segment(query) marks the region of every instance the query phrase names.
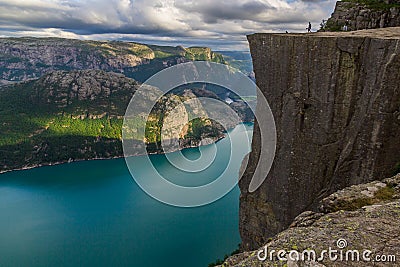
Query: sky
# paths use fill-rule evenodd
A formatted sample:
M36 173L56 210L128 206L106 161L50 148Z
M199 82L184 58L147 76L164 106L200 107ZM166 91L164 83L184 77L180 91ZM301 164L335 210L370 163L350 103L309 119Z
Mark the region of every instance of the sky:
M208 46L216 50L248 50L246 35L257 32L304 32L310 20L314 31L318 29L322 19L327 19L333 11L336 0L330 0L85 0L0 0L0 37L21 36L74 38L92 40L121 40L163 45Z

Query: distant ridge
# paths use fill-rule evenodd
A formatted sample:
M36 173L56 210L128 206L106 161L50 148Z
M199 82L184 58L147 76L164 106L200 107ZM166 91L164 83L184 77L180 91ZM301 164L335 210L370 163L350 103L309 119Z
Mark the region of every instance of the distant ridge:
M210 48L204 47L193 47L189 48L166 46L149 45L133 42L111 41L90 41L73 39L20 37L22 38L0 38L0 81L4 83L28 80L28 79L37 78L50 71L59 70L73 70L96 69L115 72L122 73L126 76L142 82L160 70L167 67L180 63L195 60L205 60L220 63L225 63L222 55L214 52Z

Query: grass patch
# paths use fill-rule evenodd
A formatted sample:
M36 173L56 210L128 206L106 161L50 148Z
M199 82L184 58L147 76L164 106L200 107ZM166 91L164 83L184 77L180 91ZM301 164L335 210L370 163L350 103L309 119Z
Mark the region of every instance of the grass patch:
M354 211L363 207L364 206L368 206L374 204L373 199L369 198L358 198L360 199L356 199L350 202L343 202L338 205L337 205L335 210L339 210Z
M384 200L389 200L393 199L393 195L395 194L395 190L391 187L390 186L386 186L386 187L381 188L374 194L374 198L377 200L381 200L386 201Z
M359 198L349 201L343 201L339 203L338 204L335 208L334 211L343 210L350 211L354 211L363 207L366 206L372 205L380 202L389 200L393 199L393 195L395 194L395 190L391 187L390 186L386 186L381 188L375 192L374 196L370 198L367 197L363 198Z
M158 50L156 50L155 52L154 50L155 58L161 58L159 59L167 58L173 56L173 54L166 52Z

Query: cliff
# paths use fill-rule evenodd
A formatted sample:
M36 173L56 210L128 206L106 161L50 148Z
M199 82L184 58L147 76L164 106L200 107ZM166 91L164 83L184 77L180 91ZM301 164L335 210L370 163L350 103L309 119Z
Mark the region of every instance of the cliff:
M222 55L215 53L209 48L204 47L184 48L180 46L174 47L149 45L131 42L107 41L87 41L71 39L55 38L37 38L26 37L22 38L0 38L0 84L5 83L37 78L50 71L59 70L76 70L95 69L122 73L129 77L142 82L160 70L169 66L192 60L206 60L220 63L224 63Z
M337 192L322 200L317 212L307 211L299 215L287 229L266 242L264 247L234 255L224 262L223 267L245 267L294 266L298 267L313 266L321 267L328 266L353 266L357 267L372 266L397 266L400 255L400 242L399 233L400 223L398 219L400 212L400 174L392 178L360 185L353 186ZM337 251L331 254L337 258L331 261L327 253L320 259L323 250L330 249ZM288 253L283 257L287 260L278 260L277 253L280 249ZM303 261L302 256L304 251L312 251L316 254L306 254ZM267 250L268 255L265 255L265 246ZM370 254L363 253L370 250ZM343 256L341 260L340 250Z
M400 83L400 28L388 28L384 29L337 33L285 34L256 34L248 36L258 86L268 100L275 118L278 139L275 160L271 170L262 186L254 194L247 191L260 151L260 133L256 122L249 164L240 183L241 192L240 201L240 229L243 249L255 249L267 243L268 239L289 226L295 217L306 210L316 210L319 201L333 192L348 186L387 177L393 174L396 165L400 160Z
M348 0L346 1L340 1L336 3L335 9L331 16L327 21L325 30L332 31L337 31L342 30L344 25L347 25L348 30L358 30L380 28L400 26L400 0Z

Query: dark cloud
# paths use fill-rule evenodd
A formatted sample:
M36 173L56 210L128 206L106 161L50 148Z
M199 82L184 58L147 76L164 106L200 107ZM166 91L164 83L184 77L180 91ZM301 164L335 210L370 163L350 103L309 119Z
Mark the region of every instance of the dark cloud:
M186 12L195 13L201 14L205 23L216 23L221 20L257 20L258 15L268 11L276 9L268 3L264 3L256 1L241 3L238 1L210 1L206 0L204 1L184 2L180 3L178 2L176 6Z

